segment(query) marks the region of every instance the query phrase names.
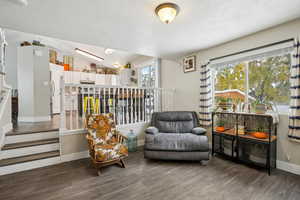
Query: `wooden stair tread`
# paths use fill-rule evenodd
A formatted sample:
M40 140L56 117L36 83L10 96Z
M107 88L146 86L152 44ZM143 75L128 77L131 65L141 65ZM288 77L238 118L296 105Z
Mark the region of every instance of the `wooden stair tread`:
M20 148L29 147L35 146L48 144L59 143L59 138L52 138L53 139L36 140L38 141L23 142L17 143L7 144L3 146L2 150L8 150Z
M11 158L0 160L0 167L2 167L10 165L22 163L27 162L38 160L49 158L55 157L60 155L59 151L57 150L58 151L53 151L42 153L30 155L24 156L19 157Z
M57 128L50 128L48 129L44 129L28 130L13 130L7 133L6 132L6 136L12 136L16 135L29 134L39 133L46 132L59 131L59 129Z

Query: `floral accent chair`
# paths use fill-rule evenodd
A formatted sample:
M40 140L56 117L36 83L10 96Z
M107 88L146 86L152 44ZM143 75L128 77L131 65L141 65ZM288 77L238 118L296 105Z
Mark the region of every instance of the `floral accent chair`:
M91 115L87 116L86 121L86 126L88 133L86 136L88 143L89 149L89 153L93 164L97 170L99 176L101 173L100 168L104 166L114 164L118 164L125 169L125 165L123 159L128 156L128 150L125 144L127 137L120 134L116 129L114 121L113 114L109 113L110 114Z

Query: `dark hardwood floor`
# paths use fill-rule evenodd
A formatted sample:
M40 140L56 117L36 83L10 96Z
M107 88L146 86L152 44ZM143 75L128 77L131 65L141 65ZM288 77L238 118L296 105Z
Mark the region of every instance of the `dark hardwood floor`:
M150 161L144 159L142 151L134 153L131 153L126 162L127 169L123 169L117 166L110 166L103 168L101 177L96 176L96 172L90 165L89 159L84 159L10 175L0 176L0 199L7 200L13 199L32 200L81 200L97 199L106 200L110 199L123 200L151 199L156 200L194 200L192 199L211 200L225 199L232 200L246 200L250 199L265 200L300 200L300 176L295 175L278 170L273 171L271 177L264 171L254 169L215 157L205 166L201 166L199 162L180 162Z

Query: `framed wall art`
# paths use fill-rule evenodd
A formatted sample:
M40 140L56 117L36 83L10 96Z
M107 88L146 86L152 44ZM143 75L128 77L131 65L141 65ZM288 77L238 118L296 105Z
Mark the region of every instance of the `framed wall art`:
M183 59L183 69L184 73L196 71L196 57L195 55L193 56L188 56Z

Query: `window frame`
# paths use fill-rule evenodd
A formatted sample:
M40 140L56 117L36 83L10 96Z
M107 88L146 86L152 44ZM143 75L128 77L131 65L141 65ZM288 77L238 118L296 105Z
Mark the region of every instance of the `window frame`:
M156 58L143 62L138 65L137 64L138 78L138 86L141 87L142 87L142 81L141 83L142 73L142 69L143 69L150 66L154 68L155 70L154 77L155 75L155 82L153 88L157 88L160 87L160 59Z
M245 100L245 105L249 105L249 63L259 59L253 59L251 60L247 60L239 62L238 64L243 63L245 63L245 85L245 95L246 93ZM212 80L211 92L212 98L212 107L215 108L216 108L215 101L215 84L216 84L215 80L217 73L217 67L213 67L211 70ZM286 52L286 53L278 55L268 56L263 57L264 59L269 57L282 56L289 55L291 61L292 57L292 52ZM281 109L280 112L276 106L276 111L280 114L284 115L288 115L289 111L288 112L289 109L284 109L288 111L285 112L284 113ZM291 67L292 63L290 62L289 66L289 70L291 70ZM289 107L289 103L287 106L287 108ZM233 65L236 66L237 64ZM276 103L275 105L277 106Z

